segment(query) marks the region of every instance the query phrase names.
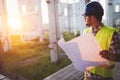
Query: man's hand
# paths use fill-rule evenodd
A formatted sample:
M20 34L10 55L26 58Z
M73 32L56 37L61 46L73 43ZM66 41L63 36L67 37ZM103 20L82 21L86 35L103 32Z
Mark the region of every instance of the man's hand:
M100 56L108 60L119 62L120 60L120 54L116 54L118 53L114 54L109 52L111 51L105 50L104 50L100 52Z
M110 52L108 50L104 50L100 52L100 56L108 60L109 60L109 58Z

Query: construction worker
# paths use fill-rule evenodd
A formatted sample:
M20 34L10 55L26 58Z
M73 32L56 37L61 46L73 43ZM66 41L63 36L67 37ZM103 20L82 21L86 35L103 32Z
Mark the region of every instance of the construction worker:
M85 19L85 22L88 27L87 30L86 28L83 34L85 34L91 32L92 32L92 33L95 37L97 41L102 49L101 53L100 51L100 56L108 60L109 60L110 64L109 65L107 64L102 64L98 66L91 66L87 67L87 71L86 71L84 76L84 80L113 80L114 68L115 62L119 62L120 60L120 43L119 36L116 29L105 25L101 22L102 18L103 14L104 16L104 12L103 8L100 3L96 1L91 1L93 2L89 2L86 6L85 13L83 14Z

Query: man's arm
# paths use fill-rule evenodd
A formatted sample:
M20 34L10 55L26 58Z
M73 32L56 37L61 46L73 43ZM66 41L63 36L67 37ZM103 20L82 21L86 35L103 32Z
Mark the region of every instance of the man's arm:
M114 32L110 45L110 49L108 50L104 50L100 52L101 57L105 58L105 59L113 61L118 62L120 61L120 37L119 39L120 35L116 32Z
M101 57L105 58L105 59L113 61L118 62L120 61L120 54L116 53L117 54L110 53L110 51L106 50L104 50L100 52Z

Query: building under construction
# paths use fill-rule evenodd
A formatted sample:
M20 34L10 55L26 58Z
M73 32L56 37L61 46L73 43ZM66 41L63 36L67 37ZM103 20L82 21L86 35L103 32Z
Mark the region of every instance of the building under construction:
M49 35L50 44L49 46L51 54L51 60L52 62L56 62L59 58L59 54L57 42L62 36L62 33L65 32L72 32L76 35L79 30L81 35L83 31L86 27L84 20L84 18L82 15L84 12L86 3L90 1L90 0L17 0L13 0L13 4L11 0L0 0L0 52L3 48L3 51L6 51L12 48L12 44L11 37L13 35L19 35L21 39L21 41L30 40L37 38L39 38L40 41L43 41L45 32L48 32L50 36ZM112 26L120 29L120 1L118 0L91 0L92 1L99 1L102 5L104 9L105 14L104 14L102 22L106 25ZM47 17L48 15L48 23L43 23L44 18L42 14L46 14ZM41 9L43 8L48 10L48 13L44 12L45 11ZM42 5L44 3L48 6L42 6ZM13 26L18 26L18 28L17 28ZM12 24L15 23L16 23L16 25ZM15 6L12 7L12 4L13 5Z

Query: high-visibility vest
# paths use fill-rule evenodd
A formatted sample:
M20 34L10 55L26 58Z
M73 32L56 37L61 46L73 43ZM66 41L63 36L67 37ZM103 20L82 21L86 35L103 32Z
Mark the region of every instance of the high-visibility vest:
M104 50L109 50L111 41L113 34L113 33L117 30L111 27L105 26L103 26L97 33L95 36L95 37L99 44L103 51ZM90 70L91 73L97 74L104 77L112 77L113 75L114 68L112 69L108 69L98 66L95 67ZM92 27L90 27L86 29L83 34L85 34L91 32L92 32Z

